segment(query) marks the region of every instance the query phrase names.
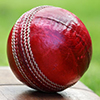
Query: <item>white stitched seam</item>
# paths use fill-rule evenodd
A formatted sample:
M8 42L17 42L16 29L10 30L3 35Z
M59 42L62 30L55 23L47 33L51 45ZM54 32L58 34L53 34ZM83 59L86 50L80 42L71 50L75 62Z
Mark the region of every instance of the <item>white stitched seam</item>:
M45 83L50 86L58 90L63 89L66 87L62 85L59 85L51 81L43 74L39 68L37 63L36 62L34 58L34 56L31 49L30 42L30 36L29 38L30 30L30 26L32 19L34 15L38 10L37 9L34 13L34 9L33 11L32 9L30 14L28 18L27 16L27 22L26 23L28 26L27 32L28 31L26 35L26 29L24 29L24 42L26 52L28 60L31 61L29 63L31 64L33 71L34 69L35 73L34 74L31 70L31 68L30 68L28 63L26 59L25 61L28 65L29 69L34 75L37 79L38 79L35 75L35 74L36 73L39 78ZM15 47L16 46L15 43L15 31L18 31L16 30L19 25L18 26L18 21L20 20L18 20L15 25L13 31L11 45L12 43L12 50L14 59L17 66L17 67L22 75L27 81L28 83L37 88L40 90L42 89L39 89L36 85L31 82L25 74L22 68L21 67L18 57L17 52L16 54L17 51ZM23 25L22 28L24 28L26 28L26 24L25 26ZM35 64L36 68L35 70L34 66ZM28 43L28 45L27 47L26 42ZM22 51L24 51L24 50L22 47ZM22 32L23 31L23 29L20 31ZM21 39L22 37L22 33L21 34ZM20 45L23 47L23 44ZM28 41L26 41L26 39L27 38ZM24 22L23 23L26 21L24 19ZM23 54L24 56L26 55L24 54ZM38 71L39 72L36 71L37 69ZM28 52L29 49L29 54ZM30 16L30 20L29 18ZM39 81L41 80L37 80ZM21 41L22 43L22 40Z

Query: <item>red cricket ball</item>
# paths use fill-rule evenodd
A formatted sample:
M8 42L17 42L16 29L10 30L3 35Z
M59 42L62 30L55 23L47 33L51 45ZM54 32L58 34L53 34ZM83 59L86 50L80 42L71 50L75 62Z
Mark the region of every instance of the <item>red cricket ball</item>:
M70 12L61 8L57 7L49 6L39 6L23 14L17 21L13 27L8 38L7 51L9 63L12 70L18 79L30 87L31 87L38 90L48 92L55 92L63 90L72 85L76 83L81 77L87 69L89 65L91 59L92 51L92 45L90 36L85 26L79 18Z

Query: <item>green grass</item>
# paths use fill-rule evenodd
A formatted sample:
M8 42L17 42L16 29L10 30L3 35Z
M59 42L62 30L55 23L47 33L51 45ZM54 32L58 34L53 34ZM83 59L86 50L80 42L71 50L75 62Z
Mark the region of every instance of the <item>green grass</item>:
M10 31L12 27L18 18L25 12L33 8L34 7L42 5L50 5L57 6L61 7L70 11L79 17L83 22L86 26L89 31L90 34L92 39L93 49L93 53L92 60L90 66L88 70L81 79L82 82L90 88L96 93L100 96L100 80L99 76L100 62L100 43L99 45L100 39L99 40L100 36L100 0L49 0L51 1L45 0L0 0L0 66L8 66L8 64L6 50L7 39Z

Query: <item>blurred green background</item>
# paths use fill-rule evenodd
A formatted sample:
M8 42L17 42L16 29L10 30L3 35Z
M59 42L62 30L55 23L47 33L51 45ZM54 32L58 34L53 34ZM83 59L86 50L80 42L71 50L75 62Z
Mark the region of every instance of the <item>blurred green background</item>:
M34 7L42 5L51 5L60 7L68 10L78 16L83 22L87 28L89 32L92 39L93 49L93 53L91 62L90 66L88 70L81 79L82 82L90 88L96 93L100 96L100 71L99 73L100 67L99 68L100 64L100 43L99 45L100 39L100 0L0 0L0 66L9 66L7 59L6 49L7 39L10 31L12 27L18 18L25 12L33 8Z

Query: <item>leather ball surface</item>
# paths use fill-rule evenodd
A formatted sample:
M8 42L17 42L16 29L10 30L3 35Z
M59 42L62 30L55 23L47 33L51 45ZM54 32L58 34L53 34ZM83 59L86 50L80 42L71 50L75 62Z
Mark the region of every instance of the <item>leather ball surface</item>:
M88 68L91 59L92 51L92 45L90 36L85 26L79 18L72 13L64 9L58 7L48 6L40 6L35 8L34 8L27 12L22 15L17 21L13 27L9 35L7 46L7 53L10 66L12 70L18 79L25 84L34 89L35 89L46 92L57 92L63 90L76 83L82 76Z

